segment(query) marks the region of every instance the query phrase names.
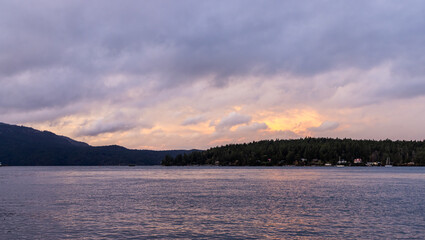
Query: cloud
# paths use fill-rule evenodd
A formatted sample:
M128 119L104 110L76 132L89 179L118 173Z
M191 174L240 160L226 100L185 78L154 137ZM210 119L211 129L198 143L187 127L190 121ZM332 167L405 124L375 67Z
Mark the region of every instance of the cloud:
M252 118L250 116L242 115L236 112L231 112L230 114L222 118L218 124L216 125L216 129L219 130L223 130L228 129L234 126L236 126L242 124L246 124L250 122Z
M74 1L65 3L42 1L36 6L26 6L15 1L4 1L0 14L5 20L0 25L3 35L0 44L0 74L11 86L3 91L25 91L25 101L12 96L6 107L15 108L27 103L29 108L46 108L54 104L62 106L82 98L106 99L122 90L108 92L103 83L104 75L115 74L137 76L138 80L124 87L130 89L148 83L153 75L161 88L169 88L198 81L209 75L214 86L222 86L238 76L262 75L267 76L284 73L301 76L311 76L348 67L367 70L390 61L394 62L393 68L395 75L402 76L411 75L424 77L425 71L420 71L425 62L423 41L425 33L416 30L425 25L422 12L425 8L425 3L421 1L410 1L408 5L397 1L342 1L337 4L319 0L309 4L289 0L277 2L260 3L255 1L233 1L229 2L203 1L182 1L177 4L172 1L124 2ZM43 75L20 87L18 77L25 73L32 75L41 71ZM90 86L95 86L96 92L89 92ZM37 91L26 91L38 86ZM259 11L269 14L259 15ZM59 14L50 14L53 10ZM422 90L417 95L425 94Z
M279 115L282 109L312 109L323 114L319 119L333 119L337 122L354 122L349 126L369 136L380 123L387 121L409 125L409 136L417 136L414 130L422 127L415 119L422 119L410 107L423 105L425 70L424 19L425 2L420 0L405 2L392 0L384 1L375 0L339 1L316 0L307 4L302 1L289 0L264 2L240 0L230 1L194 0L170 1L86 1L78 0L65 2L42 0L34 4L24 4L18 1L4 0L0 9L0 114L0 121L48 126L52 122L71 122L58 133L75 133L79 136L96 136L106 132L130 132L129 129L144 129L145 120L152 126L161 127L167 136L177 136L173 145L194 134L194 143L205 146L214 130L223 132L234 127L245 131L258 129L269 133L260 137L274 136L269 129L264 129L262 114L269 111ZM380 119L377 109L386 109L388 104L406 106L397 109L410 115L404 120L381 120L374 125L363 119ZM158 138L151 143L171 144L171 140L143 132L146 136ZM138 133L126 140L125 144L137 144L142 135ZM122 110L134 117L109 118ZM317 132L333 126L314 126L308 131ZM227 139L243 139L242 135L234 134ZM195 132L185 132L181 126L189 126ZM304 128L293 130L296 135L308 130ZM351 111L358 111L359 115L352 119ZM203 122L211 122L213 127L203 126ZM347 129L347 135L356 133ZM94 137L89 141L101 141ZM397 136L406 136L401 131Z
M307 129L310 131L315 132L319 132L330 131L335 129L339 127L339 123L337 122L327 121L323 121L320 126L316 127L311 127Z
M282 131L274 131L269 134L268 138L271 139L294 139L298 138L303 137L303 136L294 132L290 130L284 130Z
M236 130L236 131L241 132L255 132L259 130L263 130L268 129L268 127L266 123L261 123L255 122L247 125L239 126Z
M101 134L108 133L123 132L137 128L141 129L142 128L152 128L153 126L149 123L145 121L139 120L135 115L131 113L129 114L124 112L118 111L119 112L109 115L107 115L103 118L85 121L80 128L76 131L74 135L79 137L88 136L97 136Z
M104 123L100 121L99 121L91 125L90 125L81 129L77 134L77 136L96 136L105 133L111 133L129 130L134 128L137 126L130 124L121 122L109 123Z
M205 117L201 116L194 116L196 117L191 117L184 120L181 125L184 126L192 125L196 125L197 124L205 121Z

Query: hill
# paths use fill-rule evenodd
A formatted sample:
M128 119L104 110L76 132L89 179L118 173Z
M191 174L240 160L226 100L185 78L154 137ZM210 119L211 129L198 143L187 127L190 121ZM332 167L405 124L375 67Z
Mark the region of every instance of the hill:
M234 166L268 166L291 165L305 166L314 165L336 164L349 165L385 165L388 161L394 165L425 165L425 141L402 141L380 140L381 141L369 140L336 139L326 138L303 138L305 139L283 140L267 140L245 144L233 144L212 148L205 151L179 155L175 157L167 156L162 162L163 165L211 165Z
M143 165L159 165L166 155L173 156L180 154L189 153L192 151L184 150L155 151L149 150L131 150L115 145L111 146L93 147L86 143L77 141L64 136L60 136L48 131L41 131L28 127L12 125L0 123L0 161L3 165L18 166L36 166L59 165L126 165L130 164Z

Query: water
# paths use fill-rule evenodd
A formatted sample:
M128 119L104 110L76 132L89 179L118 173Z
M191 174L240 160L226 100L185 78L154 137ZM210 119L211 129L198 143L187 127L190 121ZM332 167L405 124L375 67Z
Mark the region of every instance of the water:
M170 239L178 238L217 239L359 239L425 239L425 168L328 168L324 167L253 168L207 167L2 167L0 171L0 239L143 239L147 238Z

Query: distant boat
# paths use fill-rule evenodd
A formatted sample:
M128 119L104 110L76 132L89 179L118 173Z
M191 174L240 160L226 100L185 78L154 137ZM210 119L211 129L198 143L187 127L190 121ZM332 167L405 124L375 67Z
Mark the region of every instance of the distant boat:
M131 167L135 167L137 165L133 164L130 164L127 166Z
M339 159L337 163L336 167L345 167L345 164L347 164L347 161L343 159L341 161L341 157L339 157Z
M390 161L390 160L389 156L386 160L386 164L385 167L393 167L393 166Z

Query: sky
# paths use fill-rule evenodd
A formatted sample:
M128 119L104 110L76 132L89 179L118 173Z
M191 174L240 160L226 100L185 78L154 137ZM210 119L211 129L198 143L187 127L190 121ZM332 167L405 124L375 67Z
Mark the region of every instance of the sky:
M135 149L204 149L223 144L249 142L264 139L287 139L307 137L332 137L362 139L424 140L425 133L425 0L355 0L267 1L245 0L195 0L113 1L45 0L33 1L0 0L0 122L29 126L67 136L96 146L116 144Z

